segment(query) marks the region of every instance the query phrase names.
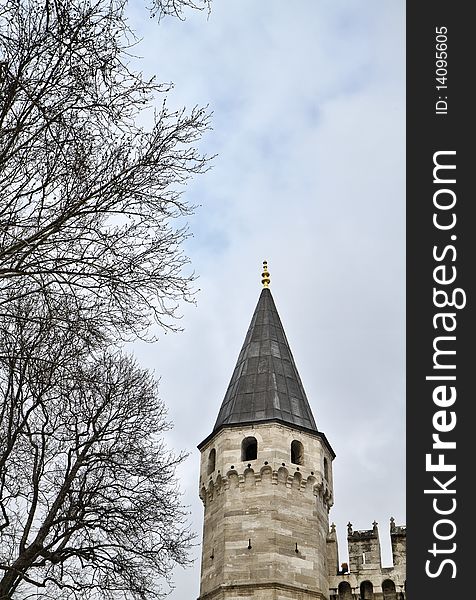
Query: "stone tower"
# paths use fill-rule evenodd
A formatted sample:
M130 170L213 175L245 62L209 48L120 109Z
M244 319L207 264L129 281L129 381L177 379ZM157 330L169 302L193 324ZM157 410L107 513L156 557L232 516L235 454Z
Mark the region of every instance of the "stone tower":
M333 501L332 464L335 455L324 434L318 431L269 288L269 273L264 262L263 287L231 379L212 432L201 444L200 496L204 504L204 520L201 573L200 600L305 600L329 598L329 573L326 541L329 530L328 513Z

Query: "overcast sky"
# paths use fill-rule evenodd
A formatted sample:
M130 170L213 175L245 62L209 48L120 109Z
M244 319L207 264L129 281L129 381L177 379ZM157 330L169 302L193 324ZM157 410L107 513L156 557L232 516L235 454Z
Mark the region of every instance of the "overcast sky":
M396 0L303 0L293 3L282 0L215 0L208 20L206 13L188 13L186 22L166 18L159 26L140 8L141 0L133 0L130 25L145 39L135 52L143 56L142 69L176 85L168 97L169 108L208 104L213 112L213 130L207 134L201 149L217 155L211 171L192 182L187 188L188 200L200 206L188 223L195 236L185 245L200 286L197 306L183 306L183 333L163 336L155 345L137 344L134 350L142 365L153 369L161 379L161 393L175 426L168 438L171 447L190 450L190 457L178 474L200 543L203 507L198 497L199 453L195 446L211 432L261 289L261 261L267 258L271 277L271 289L319 430L324 432L337 454L334 464L335 504L329 518L337 524L341 561L346 560L346 524L350 520L356 529L370 529L374 518L380 525L384 564L390 565L389 518L394 516L398 525L405 522L404 271L404 128L404 2ZM198 598L201 561L197 560L193 569L176 571L173 600Z

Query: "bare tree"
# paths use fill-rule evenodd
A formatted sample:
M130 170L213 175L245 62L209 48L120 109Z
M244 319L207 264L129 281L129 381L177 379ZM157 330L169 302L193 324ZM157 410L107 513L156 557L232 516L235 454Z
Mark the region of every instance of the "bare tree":
M84 310L112 334L144 334L153 320L165 327L172 327L178 301L191 299L192 274L183 273L187 260L180 247L188 232L181 218L193 209L182 197L183 187L191 175L207 170L208 160L195 146L209 124L205 108L169 112L165 104L153 114L148 110L152 123L148 131L138 124L138 118L169 87L147 79L131 68L131 53L136 41L124 18L126 0L23 0L3 2L0 11L0 290L0 314L10 316L10 304L18 297L40 293L51 306L67 297L79 299ZM154 7L161 14L180 14L185 6L198 6L188 0L155 0Z
M185 10L190 8L198 10L208 9L210 13L211 5L211 0L200 0L196 1L192 0L151 0L151 11L153 16L158 16L159 19L167 15L171 15L183 19Z
M174 479L174 468L185 456L173 456L157 438L168 427L162 402L158 399L156 383L148 372L138 368L132 359L115 352L91 351L91 344L78 345L77 331L46 327L47 322L28 324L21 316L2 335L0 441L0 599L37 597L48 598L154 598L160 595L159 577L169 578L173 564L187 564L187 552L192 537L186 525Z
M177 302L193 298L192 275L183 270L188 261L180 248L188 233L184 219L194 208L181 196L189 177L207 170L209 159L196 147L210 120L205 107L171 112L163 101L155 113L151 108L170 87L147 79L133 68L136 39L123 17L127 0L7 0L0 4L0 598L150 599L162 594L161 579L169 579L172 565L186 563L191 538L174 478L175 468L185 457L168 452L160 440L168 425L153 377L120 351L120 340L147 335L152 322L174 329ZM207 0L151 0L152 15L182 17L186 8L207 8ZM139 125L140 119L152 122L149 128Z

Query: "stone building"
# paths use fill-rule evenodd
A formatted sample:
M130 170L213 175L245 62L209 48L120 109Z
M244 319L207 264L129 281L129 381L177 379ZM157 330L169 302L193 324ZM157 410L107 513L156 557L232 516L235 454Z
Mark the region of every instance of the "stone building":
M390 522L394 567L382 569L377 524L369 531L354 531L348 525L349 565L339 565L337 538L334 525L329 528L329 511L333 504L333 481L332 464L335 454L324 433L318 430L269 288L269 273L264 262L263 287L212 433L201 443L200 496L204 504L204 519L201 572L200 600L358 600L400 600L405 598L405 529Z
M393 567L382 567L381 560L378 525L375 521L371 530L354 531L350 522L348 526L348 534L347 538L348 546L349 564L339 564L338 547L335 527L332 523L327 539L327 549L329 580L329 600L406 600L406 527L396 526L392 517L390 523L390 533L393 562Z

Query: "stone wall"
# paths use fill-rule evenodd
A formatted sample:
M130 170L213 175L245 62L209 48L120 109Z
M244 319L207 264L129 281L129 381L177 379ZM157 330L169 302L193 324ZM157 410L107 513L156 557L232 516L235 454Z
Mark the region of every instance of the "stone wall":
M348 525L349 572L330 573L329 584L330 600L406 600L406 527L396 526L392 517L390 524L390 534L392 547L393 561L393 567L382 567L380 556L380 547L378 527L375 521L371 530L353 531L351 524ZM328 536L328 547L334 552L333 540L337 538L333 526Z

